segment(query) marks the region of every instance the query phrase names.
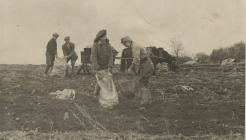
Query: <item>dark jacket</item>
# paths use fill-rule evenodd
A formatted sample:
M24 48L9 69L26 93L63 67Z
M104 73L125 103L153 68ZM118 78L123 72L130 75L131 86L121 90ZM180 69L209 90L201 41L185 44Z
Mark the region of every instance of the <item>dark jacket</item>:
M55 39L53 38L51 39L50 39L47 45L46 49L46 53L53 56L56 55L57 55L57 43Z
M113 66L113 59L112 48L110 44L110 43L106 42L108 43L103 43L99 41L100 42L95 42L92 48L91 57L91 59L94 71L95 70L101 70L106 69Z
M122 57L121 62L120 68L122 72L126 72L128 68L129 68L132 63L133 59L133 56L131 48L125 48L124 50L123 48L121 59Z
M75 51L75 47L74 43L70 42L68 43L64 43L62 47L63 52L64 56L68 56L68 59L72 58L73 59L77 59L78 56L77 55Z

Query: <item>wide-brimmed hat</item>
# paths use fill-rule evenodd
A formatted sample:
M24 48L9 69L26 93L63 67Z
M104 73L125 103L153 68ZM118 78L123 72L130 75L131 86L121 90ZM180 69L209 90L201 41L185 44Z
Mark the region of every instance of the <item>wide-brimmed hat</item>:
M121 38L121 43L130 42L134 41L128 36L124 36L126 37Z
M57 37L59 37L59 34L57 33L53 33L53 37L59 38Z
M107 30L105 29L103 29L99 31L96 36L95 40L99 40L99 39L107 34Z
M64 39L65 41L70 40L70 37L68 36L67 35Z

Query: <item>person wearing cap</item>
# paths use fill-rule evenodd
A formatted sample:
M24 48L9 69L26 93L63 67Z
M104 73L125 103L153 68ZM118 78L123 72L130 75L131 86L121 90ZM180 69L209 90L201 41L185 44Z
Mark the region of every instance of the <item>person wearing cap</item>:
M68 36L64 38L65 43L62 45L62 48L64 56L67 58L67 64L70 60L71 61L72 71L72 75L74 71L74 67L76 62L78 58L78 56L76 52L75 51L75 47L74 43L70 42L70 37ZM66 71L66 76L68 73L68 68Z
M146 50L141 46L137 44L128 36L121 38L121 43L126 47L131 49L133 57L133 59L132 63L128 69L128 73L133 73L138 76L139 76L139 80L143 85L147 85L148 83L149 78L152 76L154 69L153 63L152 62Z
M127 71L128 74L135 76L138 84L138 88L136 88L142 90L137 92L136 93L135 95L137 100L137 98L140 98L140 102L142 105L147 104L149 103L151 96L149 89L147 87L149 82L149 78L153 75L154 70L154 66L146 50L141 46L137 44L128 36L121 38L121 43L126 47L131 50L131 53L133 57L132 63L131 64Z
M48 74L49 71L53 71L52 70L54 63L55 58L57 55L57 43L56 41L59 36L57 33L54 33L52 38L49 41L46 47L46 65L45 74Z
M94 43L92 47L91 54L92 69L94 73L97 73L98 71L107 69L110 71L112 70L113 64L113 54L112 47L110 44L108 39L107 38L107 31L104 29L98 32L94 41ZM99 94L100 88L98 84L97 83L94 92L94 94L97 95Z

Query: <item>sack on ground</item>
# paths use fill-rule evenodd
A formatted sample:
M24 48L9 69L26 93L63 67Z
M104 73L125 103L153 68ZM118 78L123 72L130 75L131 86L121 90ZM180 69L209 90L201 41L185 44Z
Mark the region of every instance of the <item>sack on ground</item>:
M99 102L103 107L107 108L111 108L118 104L119 103L118 96L115 86L114 82L113 81L112 74L106 70L102 70L102 71L97 72L96 76L97 82L100 87L100 93Z
M152 103L151 102L152 96L151 98L151 93L149 89L145 87L140 87L138 91L138 94L136 99L138 99L141 105L144 105Z
M129 76L125 76L124 78L118 80L120 91L121 95L124 97L130 98L134 98L135 97L135 93L137 90L137 83L136 79L133 79L135 78Z
M67 64L66 60L67 62L66 58L62 57L57 57L54 62L53 70L51 71L50 75L53 76L64 77L66 73Z
M50 93L50 95L51 95L58 99L65 100L70 100L68 99L73 100L75 99L75 94L76 94L75 90L71 89L65 89L62 91L58 90L55 92Z
M142 105L148 104L150 103L152 98L151 95L151 91L136 79L136 77L130 76L126 76L122 79L119 79L118 81L120 89L121 95L128 98L132 99L133 98Z

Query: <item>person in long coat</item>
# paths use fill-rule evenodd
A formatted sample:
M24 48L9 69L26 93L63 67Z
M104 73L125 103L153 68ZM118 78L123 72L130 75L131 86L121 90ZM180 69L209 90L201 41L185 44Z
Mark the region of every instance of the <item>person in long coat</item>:
M107 32L104 28L103 30L99 31L96 36L91 52L91 56L92 68L93 72L96 73L99 71L103 70L107 70L112 71L113 64L113 60L112 47L109 42L108 38L107 37ZM97 83L94 92L94 94L97 95L99 94L100 88L98 84Z
M57 33L54 33L52 38L49 41L46 47L46 64L45 73L47 76L48 72L52 71L52 70L54 63L55 58L57 55L57 43L56 41L59 36Z

